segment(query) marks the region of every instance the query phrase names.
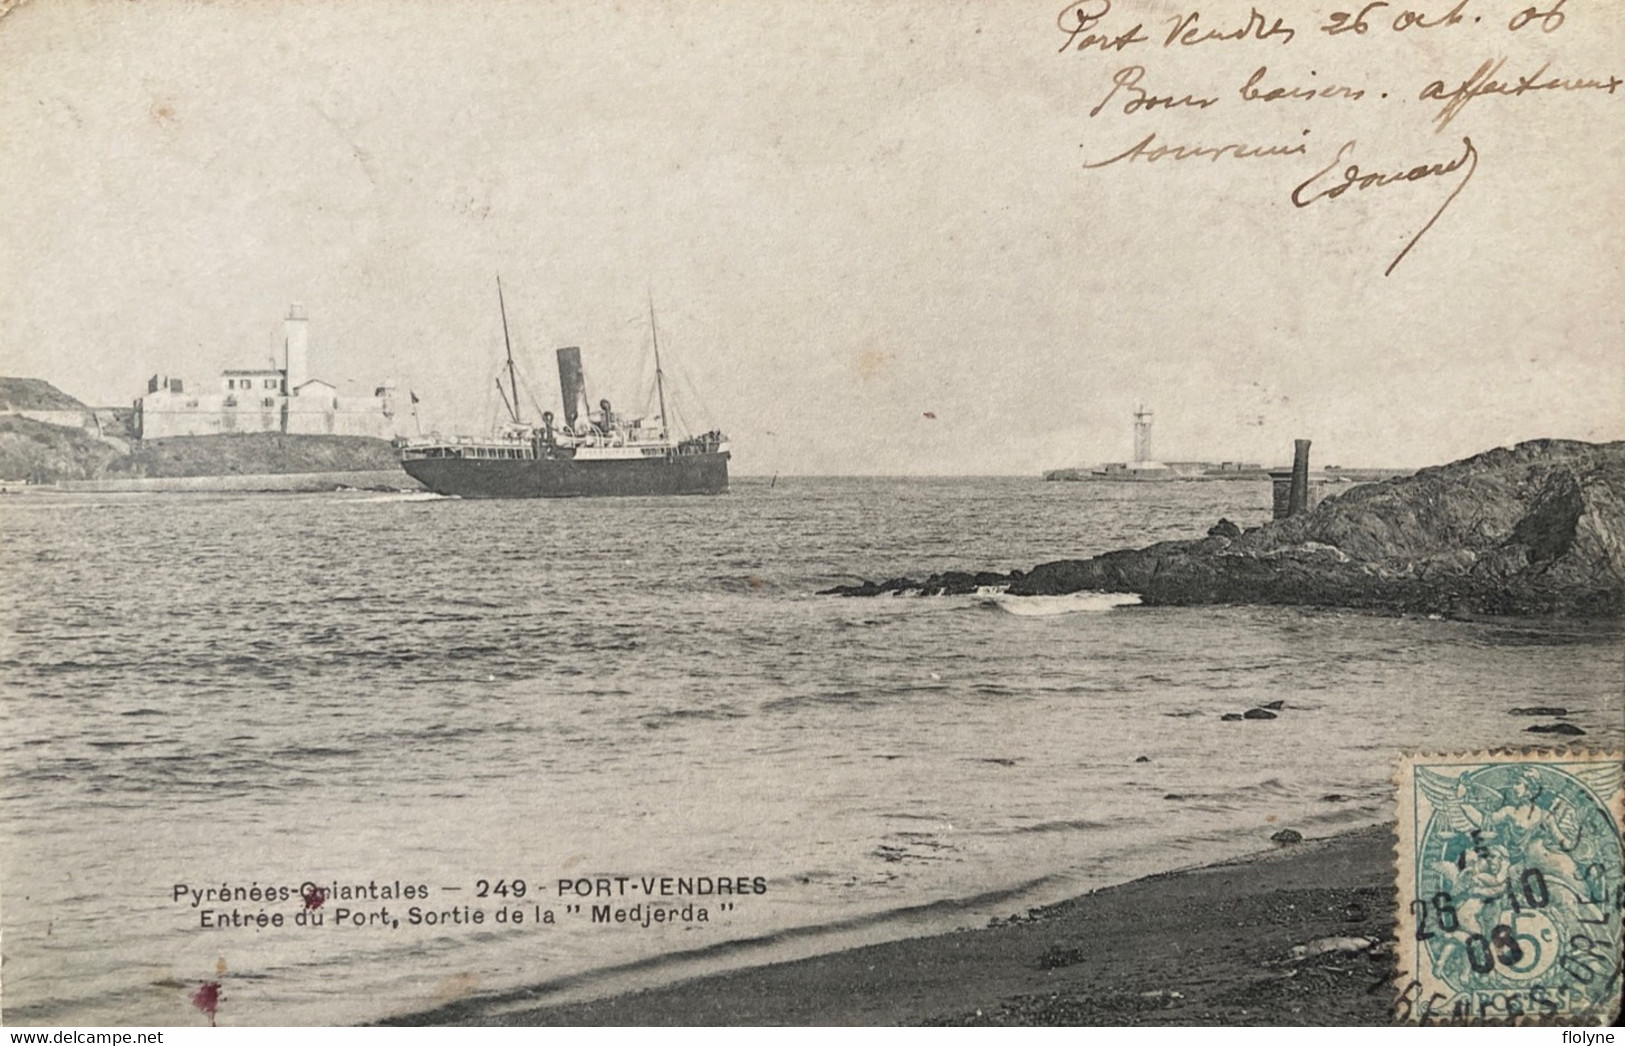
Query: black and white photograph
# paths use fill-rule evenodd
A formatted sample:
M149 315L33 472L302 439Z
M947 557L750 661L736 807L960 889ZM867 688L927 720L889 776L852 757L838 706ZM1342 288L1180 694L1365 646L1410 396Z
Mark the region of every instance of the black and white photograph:
M1620 1015L1625 797L1625 7L1596 0L137 0L2 0L0 32L0 1018L13 1029L418 1026L1156 1026L1609 1025Z

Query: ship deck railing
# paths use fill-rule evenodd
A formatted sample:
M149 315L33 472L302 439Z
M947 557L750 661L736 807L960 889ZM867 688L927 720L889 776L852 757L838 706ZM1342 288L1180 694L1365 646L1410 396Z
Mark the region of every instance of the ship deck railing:
M497 444L469 442L436 441L438 442L402 446L400 450L403 457L412 459L449 458L483 460L530 460L536 456L529 446L517 444Z
M478 446L495 447L528 446L529 440L525 438L476 437L459 435L443 436L435 435L405 438L397 441L397 445L402 449L420 449L438 446Z

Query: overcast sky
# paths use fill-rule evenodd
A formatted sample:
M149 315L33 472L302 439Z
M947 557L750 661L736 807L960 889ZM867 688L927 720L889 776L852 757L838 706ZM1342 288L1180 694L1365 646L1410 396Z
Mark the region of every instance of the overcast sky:
M1505 33L1506 2L1470 0L1484 24L1335 41L1311 30L1336 3L1276 5L1303 13L1297 39L1061 55L1055 3L572 2L118 3L35 0L0 21L0 127L9 164L0 194L0 373L44 378L93 405L129 404L154 372L214 385L221 367L262 365L281 344L280 319L293 301L311 316L311 373L359 391L389 378L419 394L425 427L478 431L492 422L502 338L494 280L501 273L515 345L537 402L556 402L552 349L581 345L591 392L636 408L648 377L648 297L685 419L732 435L738 472L1015 473L1127 457L1134 406L1155 410L1158 457L1286 461L1294 436L1315 439L1317 463L1426 465L1533 436L1625 439L1625 89L1476 99L1440 134L1416 94L1431 77L1465 79L1485 57L1509 57L1506 73L1625 74L1620 22L1584 6L1555 34ZM1390 277L1382 270L1461 180L1443 176L1293 208L1289 192L1357 137L1361 159L1432 163L1459 155L1468 134L1480 157L1469 182ZM1083 166L1155 132L1163 142L1311 142L1300 157ZM1224 94L1207 110L1089 116L1116 70L1134 61L1171 92ZM1392 98L1237 105L1236 85L1264 61L1282 82L1341 79ZM1208 4L1203 24L1245 24L1248 5ZM1139 16L1165 29L1163 3Z

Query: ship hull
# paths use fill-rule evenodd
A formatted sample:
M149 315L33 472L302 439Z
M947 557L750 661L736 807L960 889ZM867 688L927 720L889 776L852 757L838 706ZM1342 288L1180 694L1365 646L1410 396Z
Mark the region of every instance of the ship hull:
M466 498L546 498L720 494L728 491L728 451L661 457L578 461L554 459L530 460L427 458L402 461L404 470L432 492Z

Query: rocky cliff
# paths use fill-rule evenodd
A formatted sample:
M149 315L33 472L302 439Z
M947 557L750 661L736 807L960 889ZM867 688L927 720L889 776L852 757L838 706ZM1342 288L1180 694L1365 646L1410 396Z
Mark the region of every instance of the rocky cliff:
M1218 526L1204 538L1113 552L1085 560L1062 560L1006 575L946 573L915 582L907 578L831 589L834 594L861 596L886 592L963 593L997 583L1020 595L1054 595L1087 590L1137 593L1146 604L1258 603L1354 607L1450 614L1625 616L1625 445L1539 440L1489 452L1399 479L1355 488L1303 515L1242 532Z

